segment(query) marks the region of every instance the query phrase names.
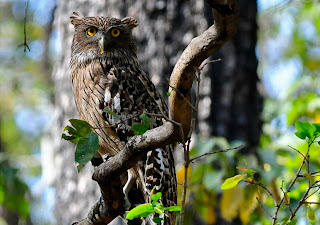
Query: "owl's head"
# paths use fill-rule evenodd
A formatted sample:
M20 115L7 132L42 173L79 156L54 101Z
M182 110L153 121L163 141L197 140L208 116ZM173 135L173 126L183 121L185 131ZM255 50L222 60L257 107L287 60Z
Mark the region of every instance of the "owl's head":
M128 17L120 19L96 16L98 17L83 17L74 12L70 19L75 28L75 32L72 44L72 57L76 56L79 60L89 61L95 58L107 56L112 57L121 57L124 55L136 54L136 47L132 35L132 31L138 24L136 19Z

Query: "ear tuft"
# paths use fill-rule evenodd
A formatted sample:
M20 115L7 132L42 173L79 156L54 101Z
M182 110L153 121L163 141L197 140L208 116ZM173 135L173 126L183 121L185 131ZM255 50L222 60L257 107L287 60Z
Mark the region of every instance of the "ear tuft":
M135 18L129 17L125 17L127 18L124 18L120 21L125 24L131 29L132 29L138 26L138 22Z
M73 12L73 14L74 15L70 16L71 22L75 27L80 24L81 24L83 17L78 14L79 13Z

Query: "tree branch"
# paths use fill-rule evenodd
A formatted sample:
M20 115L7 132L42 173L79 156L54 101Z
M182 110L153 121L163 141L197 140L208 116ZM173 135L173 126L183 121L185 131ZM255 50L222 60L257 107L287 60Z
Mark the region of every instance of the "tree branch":
M26 1L25 10L24 25L24 42L17 47L25 46L24 47L24 52L26 52L27 48L30 52L30 49L27 43L26 27L27 19L27 15L29 0Z

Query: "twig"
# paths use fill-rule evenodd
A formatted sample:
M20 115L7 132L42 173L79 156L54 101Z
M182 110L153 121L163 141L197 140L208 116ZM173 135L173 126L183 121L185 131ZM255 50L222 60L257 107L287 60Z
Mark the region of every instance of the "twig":
M272 215L268 212L260 201L258 197L256 197L256 199L258 202L261 208L272 218Z
M312 186L312 188L316 188L318 189L309 194L306 198L307 199L317 192L319 191L320 187L316 186Z
M188 144L184 146L184 153L185 161L184 165L185 169L184 174L183 188L182 197L182 204L180 214L180 223L178 223L184 225L184 215L186 199L187 192L188 180L187 182L188 176L188 170L190 163L189 153L190 143L190 139L188 139L187 143Z
M309 174L313 175L319 173L320 173L320 169L319 171L312 172Z
M313 188L309 186L307 190L303 196L294 210L291 214L289 220L292 220L295 216L300 207L303 205L308 196L309 192L309 191Z
M27 0L25 8L25 12L24 23L24 42L21 44L17 46L19 47L24 46L24 51L25 53L28 48L29 52L31 51L27 43L26 27L27 19L27 15L29 0Z
M218 150L213 152L205 153L199 156L195 157L191 159L190 158L190 162L192 162L200 158L205 156L214 154L227 152L232 150L236 150L241 148L245 146L243 145L241 145L239 146L227 149Z
M284 198L286 198L286 194L284 190L283 189L284 180L282 180L282 183L280 189L282 191ZM292 209L290 205L290 199L286 200L289 202L285 202L289 209L292 215L293 212ZM287 194L288 196L288 191Z
M309 160L305 158L307 157L306 156L298 150L293 147L289 145L287 146L299 153L304 159Z
M219 59L210 60L205 63L204 62L204 66L203 64L199 69L201 72L204 68L204 67L211 63L219 62L223 60L221 58L217 58Z
M313 204L320 205L320 202L312 202L304 201L303 204Z
M275 206L277 206L277 204L276 199L274 195L265 185L260 182L256 183L253 181L247 181L245 182L253 185L259 186L266 190L267 192L271 197L273 201Z

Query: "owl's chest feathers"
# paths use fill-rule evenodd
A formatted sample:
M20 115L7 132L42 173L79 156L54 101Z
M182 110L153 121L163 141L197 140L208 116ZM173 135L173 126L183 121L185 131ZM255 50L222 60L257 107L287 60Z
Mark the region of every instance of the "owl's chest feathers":
M103 119L107 125L111 127L118 133L123 135L123 137L132 135L131 126L133 122L141 122L139 117L143 112L158 113L162 113L156 99L160 99L153 85L145 76L138 65L134 63L117 65L97 61L93 63L88 64L84 67L72 68L72 81L75 95L78 95L76 102L81 119L89 120L97 116ZM151 123L151 127L155 127L163 124L160 118L152 118Z

